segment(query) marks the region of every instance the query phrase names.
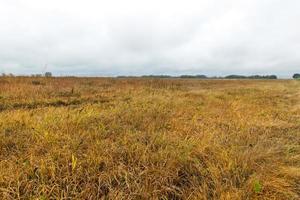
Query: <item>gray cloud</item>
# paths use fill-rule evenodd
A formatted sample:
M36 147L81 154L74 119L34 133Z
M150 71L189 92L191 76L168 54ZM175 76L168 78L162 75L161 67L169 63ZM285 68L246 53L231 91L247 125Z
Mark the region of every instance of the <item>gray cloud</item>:
M59 0L46 1L32 0L0 0L0 72L9 72L20 74L41 73L46 70L52 71L57 74L95 75L142 74L168 74L199 73L213 75L219 75L235 73L249 74L258 73L277 73L283 77L300 70L300 55L297 51L300 47L300 29L299 25L300 15L300 2L296 0L253 0L249 1L229 0L224 1L208 0L196 1L157 0L151 1L135 0L123 1L119 0L105 1L87 0L83 1Z

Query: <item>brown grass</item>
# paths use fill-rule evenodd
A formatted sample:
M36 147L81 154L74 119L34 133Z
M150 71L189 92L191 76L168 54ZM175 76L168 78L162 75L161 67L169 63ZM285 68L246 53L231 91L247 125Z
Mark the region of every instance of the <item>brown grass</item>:
M84 78L0 78L0 199L285 199L300 199L300 81L284 80L184 80Z

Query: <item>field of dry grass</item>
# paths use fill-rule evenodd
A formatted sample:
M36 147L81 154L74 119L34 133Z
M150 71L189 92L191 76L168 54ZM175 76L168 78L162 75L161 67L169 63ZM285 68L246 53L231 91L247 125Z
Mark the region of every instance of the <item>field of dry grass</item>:
M300 81L292 80L203 80L78 78L0 78L0 199L175 199L300 199Z

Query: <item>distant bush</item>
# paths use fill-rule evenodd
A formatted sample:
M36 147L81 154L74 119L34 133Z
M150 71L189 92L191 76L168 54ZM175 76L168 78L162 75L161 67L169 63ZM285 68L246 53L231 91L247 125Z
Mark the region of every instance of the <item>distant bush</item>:
M168 75L144 75L141 77L146 78L172 78L172 76Z
M52 77L52 73L50 72L46 72L45 75L45 77Z
M31 77L42 77L42 74L32 74Z
M297 73L293 75L293 78L296 79L300 79L300 74Z
M227 79L243 79L248 78L246 76L238 75L229 75L224 77Z
M8 74L2 73L1 76L4 77L14 77L14 74L10 73Z
M180 78L195 78L204 79L209 78L207 76L203 75L181 75Z

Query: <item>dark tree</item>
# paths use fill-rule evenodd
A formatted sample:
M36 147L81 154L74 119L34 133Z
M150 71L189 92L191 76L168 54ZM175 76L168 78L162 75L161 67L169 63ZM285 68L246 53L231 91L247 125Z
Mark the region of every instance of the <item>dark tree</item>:
M45 77L52 77L52 73L50 72L46 72L45 75Z
M300 74L297 73L293 75L293 78L296 79L300 79Z

